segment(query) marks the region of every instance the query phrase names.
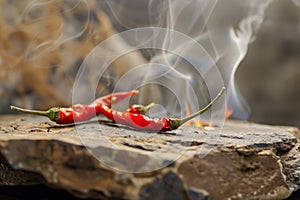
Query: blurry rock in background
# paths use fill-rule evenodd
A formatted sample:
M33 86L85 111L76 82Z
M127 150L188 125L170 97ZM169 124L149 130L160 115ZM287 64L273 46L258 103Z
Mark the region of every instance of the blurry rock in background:
M0 37L1 47L0 52L1 62L0 66L1 70L1 95L0 105L2 113L8 112L8 104L15 104L26 107L43 109L50 106L59 105L66 105L69 103L70 93L75 76L80 65L83 59L95 45L103 40L103 36L108 34L102 28L100 15L94 15L95 19L88 23L87 5L81 4L76 5L69 0L69 4L63 1L54 1L42 4L34 4L34 1L26 1L18 2L6 0L8 1L1 1L1 15L0 19L1 33ZM76 34L80 33L80 39Z
M244 60L240 65L236 75L238 84L241 92L252 109L250 120L256 122L279 125L291 125L300 127L300 37L300 7L296 7L291 1L275 1L270 5L265 14L265 19L260 29L256 35L255 40L249 47L249 51Z
M16 105L29 108L42 109L47 109L53 106L65 106L71 104L73 84L78 70L86 56L101 42L115 33L108 18L95 3L95 0L90 2L69 0L63 1L42 1L38 2L30 0L18 1L0 0L0 65L0 113L10 113L9 105ZM112 77L102 77L103 80L97 80L92 71L86 73L86 81L82 87L81 94L83 100L90 101L91 99L86 98L85 91L96 83L100 82L99 86L96 90L97 95L106 94L111 92L114 84ZM146 63L145 59L138 52L134 52L114 61L112 65L113 74L117 77L124 73L124 69L133 62L136 64ZM119 46L113 46L110 48L111 52L118 51L118 48L126 48L127 43L120 41ZM107 52L99 52L100 55L107 56Z

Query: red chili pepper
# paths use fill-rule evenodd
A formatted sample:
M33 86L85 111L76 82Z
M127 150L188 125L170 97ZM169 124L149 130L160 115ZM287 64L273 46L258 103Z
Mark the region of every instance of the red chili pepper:
M39 115L46 116L51 120L54 121L59 124L69 124L71 123L85 121L90 119L95 116L100 114L101 112L102 107L100 106L104 105L108 107L111 107L111 102L116 103L122 100L138 93L137 89L132 91L128 92L123 92L106 95L106 96L98 98L88 105L77 104L72 106L68 108L53 107L47 111L42 111L25 109L16 107L14 106L10 106L11 110L15 110L26 113Z
M102 114L113 121L123 125L127 125L136 129L144 131L149 131L160 132L172 130L176 129L184 123L201 114L208 110L221 96L225 90L224 86L216 97L206 106L202 109L195 113L191 115L181 119L177 118L163 118L151 119L144 115L131 113L127 111L123 112L116 111L104 105L100 106L102 107Z

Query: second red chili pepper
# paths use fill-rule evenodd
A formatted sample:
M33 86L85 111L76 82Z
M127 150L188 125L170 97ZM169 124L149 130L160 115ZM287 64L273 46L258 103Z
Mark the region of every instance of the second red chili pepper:
M140 114L136 114L126 111L127 112L122 112L116 111L104 105L101 105L102 109L101 110L102 114L108 118L120 124L129 126L134 128L138 130L156 132L162 132L176 129L184 123L201 114L208 110L221 96L224 92L226 88L223 87L215 98L206 106L202 109L195 113L184 118L178 119L180 118L160 118L152 119L144 115Z

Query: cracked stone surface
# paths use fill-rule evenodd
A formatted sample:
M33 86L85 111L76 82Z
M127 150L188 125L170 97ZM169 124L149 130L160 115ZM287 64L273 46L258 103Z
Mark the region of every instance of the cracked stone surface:
M285 199L300 186L300 161L299 130L291 127L279 127L234 121L228 121L222 130L212 128L208 129L185 126L175 131L160 134L140 132L121 126L100 123L96 120L75 126L57 126L42 117L18 116L1 116L0 121L0 186L13 185L17 186L43 184L56 189L62 189L79 198L114 199L157 199Z

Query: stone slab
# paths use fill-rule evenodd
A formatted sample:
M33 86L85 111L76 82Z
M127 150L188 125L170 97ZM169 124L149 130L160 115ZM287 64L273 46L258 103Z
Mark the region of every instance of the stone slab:
M100 123L96 120L74 126L58 126L42 117L18 116L1 116L0 121L0 185L19 185L44 184L54 188L65 190L80 198L115 199L177 199L284 199L300 186L300 162L299 133L298 129L291 127L277 127L237 121L227 121L224 127L220 128L183 126L177 130L165 133L150 133L137 131L124 126L119 126L115 124Z

